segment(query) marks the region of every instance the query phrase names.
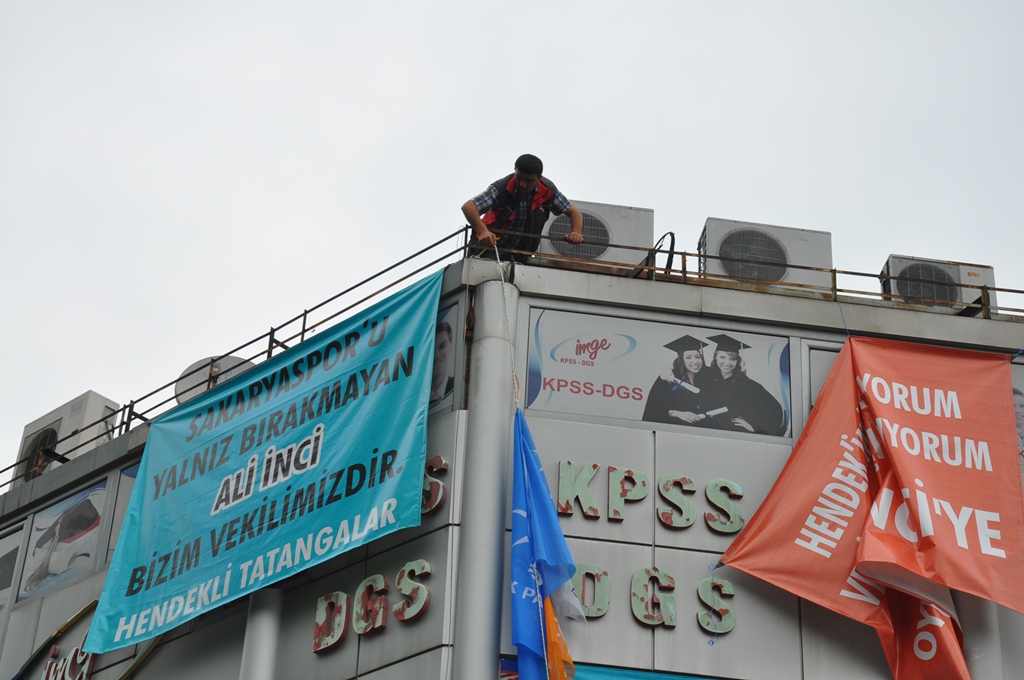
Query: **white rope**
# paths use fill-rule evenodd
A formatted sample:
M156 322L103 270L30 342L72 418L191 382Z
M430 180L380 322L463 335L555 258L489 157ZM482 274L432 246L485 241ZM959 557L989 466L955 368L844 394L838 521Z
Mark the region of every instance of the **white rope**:
M518 409L520 405L519 400L519 381L515 365L515 361L512 348L511 329L511 325L505 286L507 285L505 274L495 240L494 248L496 263L502 283L503 306L504 310L511 371L513 379L513 386L515 406Z

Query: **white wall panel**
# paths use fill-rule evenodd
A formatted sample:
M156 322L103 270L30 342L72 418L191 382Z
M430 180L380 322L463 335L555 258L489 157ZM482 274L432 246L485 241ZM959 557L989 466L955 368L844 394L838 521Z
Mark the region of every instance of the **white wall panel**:
M588 485L597 518L586 517L578 501L574 503L572 516L560 515L560 524L565 535L573 537L636 543L651 545L653 541L654 513L654 490L649 482L646 488L646 498L635 502L627 501L623 504L621 521L609 520L609 498L621 494L621 488L609 489L609 466L640 472L651 478L654 468L654 433L650 431L554 420L537 417L527 417L547 478L553 499L558 502L559 466L560 461L572 461L575 465L575 476L579 475L583 466L598 465L599 469ZM506 513L506 527L510 529L510 514Z
M106 575L106 571L99 574L95 574L85 579L74 587L54 591L47 594L41 599L42 604L33 649L40 644L56 630L85 606L100 596Z
M441 648L414 657L375 672L360 676L360 680L432 680L436 679L443 680L449 677L448 670L450 663L450 651L446 648ZM495 678L497 675L497 660L495 660Z
M734 569L723 567L712 572L709 568L717 561L717 555L681 550L659 548L655 549L656 563L659 569L673 576L677 585L671 594L675 596L678 620L677 627L656 626L654 630L655 670L754 680L801 680L798 598ZM700 582L712 576L731 582L734 594L722 599L723 605L734 612L736 625L729 631L716 634L709 633L698 624L698 616L710 610L697 594ZM723 624L714 616L714 627Z
M350 620L347 635L336 647L319 654L313 653L314 631L318 598L337 591L352 595L364 577L364 565L360 563L332 573L285 595L277 660L277 677L284 678L294 677L309 680L347 680L355 677L358 654L358 636L352 631Z
M888 680L892 679L878 636L872 628L807 601L801 601L801 625L803 641L804 680Z
M418 654L443 644L451 644L446 619L445 603L452 589L449 570L450 530L442 529L368 560L365 574L382 574L388 579L387 629L359 638L359 654L358 669L360 676L387 665ZM431 570L430 575L414 576L414 580L423 584L430 596L429 604L414 621L402 622L395 619L391 608L407 599L396 588L395 577L408 562L422 559L429 563Z
M741 510L743 520L748 520L767 495L790 453L791 447L787 445L711 437L671 432L657 432L655 466L650 472L655 488L651 491L657 503L649 512L657 520L656 507L671 507L658 493L658 480L666 476L684 476L692 480L695 491L684 495L696 506L697 518L692 527L674 528L655 520L654 528L657 545L723 553L731 543L737 532L711 528L705 513L722 514L707 498L706 489L709 483L720 479L738 484L743 496L728 499Z
M6 678L13 677L28 658L36 646L35 642L42 603L41 598L23 604L12 610L6 627L3 648L0 652L0 677Z
M137 676L146 680L180 680L184 678L219 680L234 680L239 674L247 611L243 609L238 612L166 644L162 644L153 653Z
M568 545L577 565L590 564L606 570L610 586L609 606L605 615L584 622L568 620L561 625L573 660L585 663L626 666L651 669L653 662L653 638L650 629L636 620L632 613L630 595L631 576L639 570L650 568L653 564L653 550L649 547L581 539L568 539ZM507 565L504 585L501 653L514 656L517 650L511 643L509 569ZM593 595L585 591L581 597L585 604L593 604Z

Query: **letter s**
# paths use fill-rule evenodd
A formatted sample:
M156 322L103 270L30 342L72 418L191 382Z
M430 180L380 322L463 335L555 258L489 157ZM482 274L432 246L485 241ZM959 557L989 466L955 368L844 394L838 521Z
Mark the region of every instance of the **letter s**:
M429 514L439 509L444 503L447 497L447 490L445 484L439 479L433 477L428 473L448 472L448 463L440 456L434 456L426 461L424 477L422 487L421 515Z
M735 614L731 608L727 606L715 591L721 592L722 596L731 598L734 594L734 588L728 580L707 577L698 585L698 595L701 600L711 611L704 611L697 614L698 623L705 631L715 634L725 634L735 629L736 619ZM716 620L715 614L720 620Z
M742 528L745 522L741 509L729 499L734 498L741 498L743 494L742 488L734 482L723 479L716 479L708 483L705 488L705 495L710 504L722 512L705 512L705 521L709 528L714 531L727 534L736 533Z

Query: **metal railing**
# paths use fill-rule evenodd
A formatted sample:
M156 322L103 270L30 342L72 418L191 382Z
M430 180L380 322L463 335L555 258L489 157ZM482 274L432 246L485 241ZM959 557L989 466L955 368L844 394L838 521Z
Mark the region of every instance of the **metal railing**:
M217 356L139 397L132 399L118 410L67 435L41 450L21 455L18 461L0 470L0 477L12 472L12 478L0 483L0 494L13 483L38 477L53 460L63 463L74 457L74 451L108 441L114 436L123 435L140 424L146 423L177 406L179 395L185 398L199 394L217 384L216 364L225 358L234 357L258 364L300 343L315 332L337 321L341 317L373 302L395 287L449 259L454 261L462 257L465 248L464 229L459 229L277 325L272 326L264 333ZM102 432L66 450L61 446L84 431L90 431L101 425ZM206 380L198 379L187 389L175 391L176 384L191 377L206 375Z
M530 264L679 284L710 286L844 301L873 300L911 309L990 318L996 317L1024 322L1024 290L960 284L959 302L915 296L909 299L901 294L859 288L859 282L866 278L874 282L895 281L935 285L932 281L790 264L786 269L817 273L827 285L761 279L709 273L707 264L715 259L724 263L763 265L764 261L712 256L675 250L675 235L669 231L651 248L610 243L607 247L637 253L634 262L601 261L546 252L535 254ZM78 433L71 434L1 470L0 477L15 470L13 478L0 484L0 491L19 480L30 479L43 473L51 461L67 462L72 451L109 440L175 407L177 396L194 389L197 394L217 384L216 362L231 356L258 364L297 344L342 315L369 304L394 287L443 262L481 253L470 243L468 227L463 227L270 329L259 336L237 346L137 398L131 400L118 411L82 428L86 431L101 425L103 431L60 455L55 449ZM206 374L191 387L175 394L175 386L187 377ZM1010 296L1018 306L996 306L992 302L997 291L1001 302ZM503 257L513 254L532 255L525 251L498 249ZM660 247L668 240L668 248Z

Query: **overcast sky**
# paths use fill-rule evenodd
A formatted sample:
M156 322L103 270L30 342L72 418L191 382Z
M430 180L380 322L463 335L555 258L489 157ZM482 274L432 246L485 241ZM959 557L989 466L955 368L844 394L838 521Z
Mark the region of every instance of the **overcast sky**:
M0 341L3 387L0 398L0 468L15 461L24 425L90 388L122 404L172 380L196 359L224 352L463 225L459 205L510 170L519 153L534 152L569 198L653 208L656 235L673 230L679 247L693 252L706 217L714 216L831 232L835 267L877 274L891 253L993 265L998 286L1024 289L1024 133L1024 4L1017 2L903 1L811 2L380 2L67 2L0 0Z

